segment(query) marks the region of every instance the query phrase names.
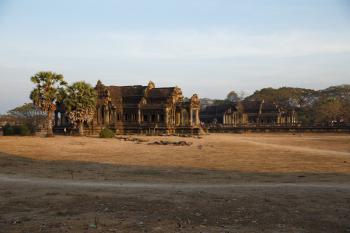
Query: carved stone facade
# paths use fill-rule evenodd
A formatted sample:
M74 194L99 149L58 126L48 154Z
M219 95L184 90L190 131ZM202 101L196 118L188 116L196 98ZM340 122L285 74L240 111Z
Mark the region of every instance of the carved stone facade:
M241 101L243 102L228 103L217 105L208 106L200 112L200 116L202 121L207 124L219 124L231 126L258 125L292 125L297 123L297 119L296 114L294 110L287 110L273 103L262 101Z
M154 83L150 81L147 86L138 85L132 86L104 86L99 80L95 88L98 96L96 110L93 122L85 125L85 129L91 133L98 133L104 128L109 128L120 134L128 133L149 134L155 134L190 133L199 134L200 126L199 114L200 108L200 102L198 97L195 93L188 101L184 99L181 89L177 87L156 88ZM56 112L55 122L56 128L67 127L68 122L65 116L64 106L60 106Z

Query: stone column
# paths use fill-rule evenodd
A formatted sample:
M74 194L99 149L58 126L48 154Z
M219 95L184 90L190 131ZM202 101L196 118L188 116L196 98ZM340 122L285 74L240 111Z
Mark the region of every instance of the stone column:
M138 116L137 120L138 118L138 123L141 124L141 111L142 110L138 109Z
M176 124L177 126L181 124L181 112L177 112L176 121L177 121Z
M168 116L169 118L168 114L168 110L166 107L164 111L166 111L164 113L165 117L164 121L165 125L168 125L168 120L169 122Z
M199 125L200 121L199 116L199 109L196 109L196 125Z
M175 125L176 125L176 109L173 109L172 112L172 124Z
M108 125L109 123L109 114L108 107L106 106L104 106L104 121L105 125Z
M115 107L112 111L112 123L115 124L116 122L116 111Z
M189 123L191 127L193 122L193 120L192 122L193 118L193 110L194 109L190 108L190 119Z
M97 108L97 115L96 113L97 119L96 119L98 126L101 122L101 109L99 105Z
M169 109L168 114L168 119L167 124L172 125L173 125L173 109Z
M184 113L182 109L181 108L180 117L180 125L183 126L184 124Z

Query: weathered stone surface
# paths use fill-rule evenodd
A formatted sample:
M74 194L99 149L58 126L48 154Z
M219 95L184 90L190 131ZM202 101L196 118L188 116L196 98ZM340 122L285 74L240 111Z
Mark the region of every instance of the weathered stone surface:
M97 101L96 112L92 122L85 125L85 130L91 134L97 133L103 128L110 128L118 134L126 134L131 133L155 135L156 134L171 134L175 133L188 134L198 134L200 131L200 122L199 118L200 104L199 97L195 94L189 99L185 99L180 88L176 87L165 87L157 88L151 80L147 86L138 85L130 86L104 86L99 80L95 88L98 97ZM65 106L61 104L56 111L56 121L56 129L71 127L66 116Z

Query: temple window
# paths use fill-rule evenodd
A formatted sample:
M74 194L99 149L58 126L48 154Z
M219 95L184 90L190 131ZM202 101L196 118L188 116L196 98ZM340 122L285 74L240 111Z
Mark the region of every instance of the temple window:
M151 122L156 122L156 116L157 115L153 114L151 116Z

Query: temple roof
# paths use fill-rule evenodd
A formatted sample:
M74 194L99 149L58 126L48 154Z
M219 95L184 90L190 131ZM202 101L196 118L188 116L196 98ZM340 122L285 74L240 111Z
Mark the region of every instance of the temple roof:
M259 112L261 106L261 109L262 113L270 113L277 112L279 111L279 107L275 104L271 102L257 101L242 101L240 103L246 113L255 113Z
M241 111L247 113L258 113L260 110L260 106L261 108L262 113L276 113L280 110L279 106L275 104L270 102L258 101L240 101L242 102L226 103L220 104L207 106L202 112L204 114L210 115L212 114L217 115L221 115L228 111L230 108L231 110L232 111Z
M109 86L107 87L110 92L111 96L111 98L115 97L119 98L121 97L136 96L141 96L141 98L144 94L144 90L148 87L146 86L137 85L133 86Z
M183 103L183 98L181 89L177 87L164 87L156 88L154 82L150 81L147 86L140 85L126 86L105 86L99 81L95 88L99 94L100 101L110 101L114 105L123 104L127 104L129 107L133 105L137 105L141 103L141 101L143 105L161 105L169 103L176 101ZM176 97L175 99L172 97ZM197 96L194 97L198 98Z
M236 106L232 103L224 103L226 104L215 105L207 106L202 112L209 115L209 114L212 115L212 114L217 115L221 115L228 111L230 108L233 111L237 111L237 110Z
M134 86L108 86L107 88L110 94L111 102L114 103L121 101L125 104L138 104L144 95L144 92L147 87L147 86L136 85Z
M280 108L279 106L273 103L269 102L264 102L266 103L263 103L262 113L269 113L273 112L274 113L279 112Z
M154 88L150 90L147 97L150 98L167 98L172 96L175 89L175 87L165 87L163 88Z
M261 101L243 101L235 104L238 104L236 105L240 104L245 112L250 113L252 112L253 113L259 112L260 107L261 103Z
M152 83L147 86L138 85L130 86L108 86L106 87L109 92L109 96L112 103L116 103L120 101L124 104L139 104L142 98L144 97L147 99L147 103L152 104L150 103L155 103L159 104L164 103L170 98L171 98L175 91L176 87L169 87L155 88Z

